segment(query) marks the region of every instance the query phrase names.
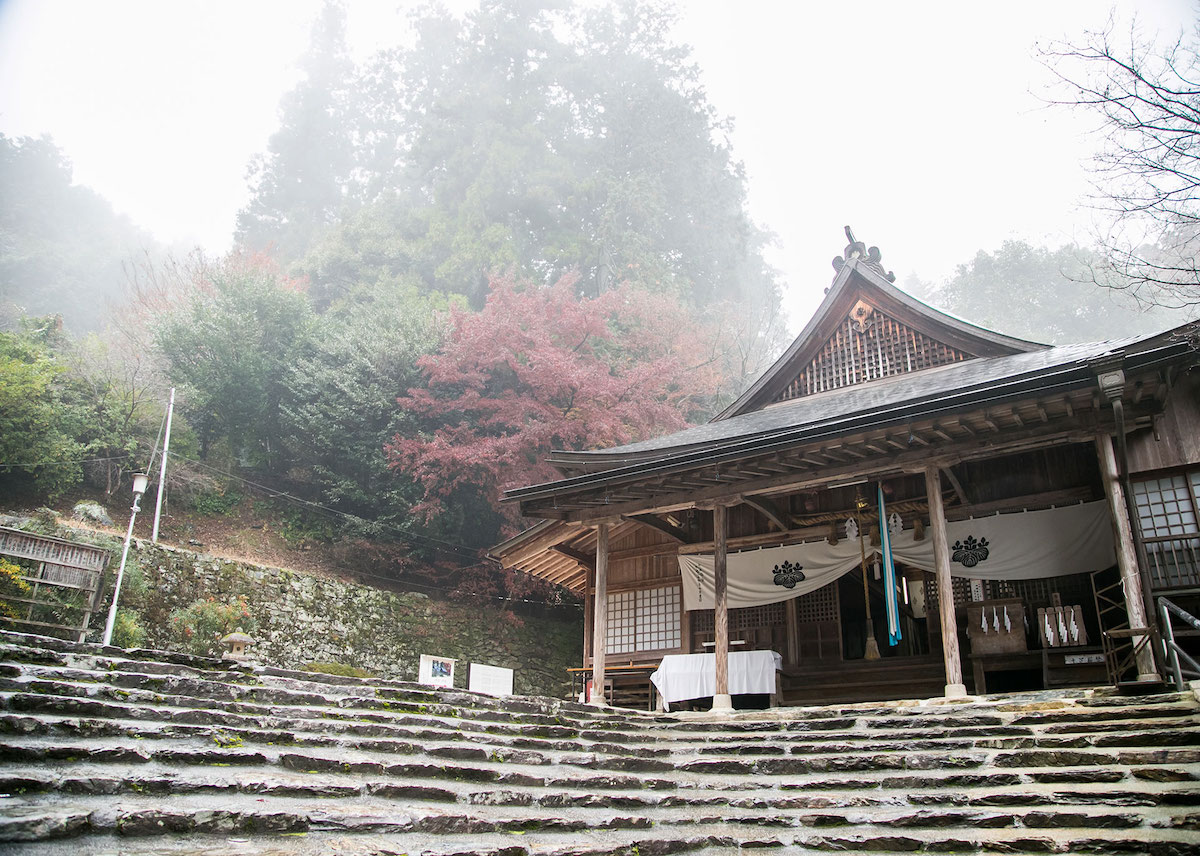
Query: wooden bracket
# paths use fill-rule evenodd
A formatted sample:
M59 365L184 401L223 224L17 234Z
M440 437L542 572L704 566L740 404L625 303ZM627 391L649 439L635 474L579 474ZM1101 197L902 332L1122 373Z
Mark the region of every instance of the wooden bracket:
M682 528L674 525L658 516L653 514L640 514L623 517L622 519L649 527L668 536L682 544L692 543L692 539L689 532Z
M770 498L762 496L747 496L742 499L744 503L762 514L781 531L788 531L791 522L788 515Z
M596 569L595 558L591 555L567 546L561 545L555 545L549 549L574 561L587 571L594 574Z

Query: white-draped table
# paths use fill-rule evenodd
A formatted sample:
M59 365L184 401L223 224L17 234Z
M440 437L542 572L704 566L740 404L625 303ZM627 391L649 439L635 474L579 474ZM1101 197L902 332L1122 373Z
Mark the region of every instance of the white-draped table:
M711 697L715 694L715 655L711 653L664 655L658 669L650 676L665 710L670 703L691 699ZM729 695L754 694L774 694L776 690L776 671L782 668L782 656L773 650L729 652Z

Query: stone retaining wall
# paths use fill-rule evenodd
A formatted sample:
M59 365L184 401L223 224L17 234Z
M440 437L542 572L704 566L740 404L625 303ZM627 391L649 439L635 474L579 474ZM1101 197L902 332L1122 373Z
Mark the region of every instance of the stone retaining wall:
M582 662L582 611L571 607L541 610L515 617L501 608L445 601L415 592L396 592L280 568L265 567L135 540L130 553L130 585L122 594L121 607L137 610L147 635L144 646L169 650L179 645L170 625L170 612L207 597L226 603L243 596L257 626L253 651L255 661L298 670L309 662L334 662L354 666L386 679L416 680L421 653L456 658L455 686L466 688L470 662L514 668L514 692L566 698L571 687L565 670ZM113 555L109 570L114 573L120 557L121 539L109 538ZM59 536L81 540L82 532L63 530ZM104 614L94 616L92 626L103 630ZM86 540L96 542L96 533L88 531Z

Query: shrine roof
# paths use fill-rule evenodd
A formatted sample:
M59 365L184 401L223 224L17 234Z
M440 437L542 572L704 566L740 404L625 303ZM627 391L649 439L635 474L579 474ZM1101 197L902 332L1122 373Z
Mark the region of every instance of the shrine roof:
M612 460L614 466L621 462L654 459L676 453L754 437L766 438L777 432L830 426L839 421L871 413L881 414L897 406L925 403L927 412L936 409L939 401L974 399L992 392L1001 393L1029 380L1044 388L1046 380L1058 372L1077 369L1089 361L1137 342L1138 336L1120 339L1063 346L999 357L981 358L811 395L643 441L596 451L556 451L549 458L551 462L576 464L585 461Z
M650 439L600 450L551 452L545 459L561 471L563 479L505 491L504 501L550 499L642 480L660 481L673 473L728 463L922 419L953 419L957 414L1097 386L1096 365L1112 357L1130 369L1176 358L1189 347L1177 331L1055 347L995 333L937 310L895 288L893 276L882 267L879 249L859 243L847 226L848 246L833 262L836 273L816 314L783 355L730 406L708 423Z
M1057 369L1078 367L1080 363L1136 342L1137 336L1094 343L1076 344L1001 357L981 358L824 392L767 406L763 409L734 416L643 441L596 451L552 453L552 460L579 457L624 457L641 453L681 449L763 434L778 430L820 425L855 415L879 411L896 405L936 400L952 393L985 392L1026 379L1043 378Z

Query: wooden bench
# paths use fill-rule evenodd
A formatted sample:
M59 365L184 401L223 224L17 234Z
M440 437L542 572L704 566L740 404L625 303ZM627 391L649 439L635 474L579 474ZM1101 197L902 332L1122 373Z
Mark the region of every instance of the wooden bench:
M654 710L657 699L654 687L650 680L650 676L658 667L658 663L630 663L624 664L605 665L605 699L610 706L637 709ZM572 679L572 698L578 699L592 677L592 667L576 667L567 669Z

